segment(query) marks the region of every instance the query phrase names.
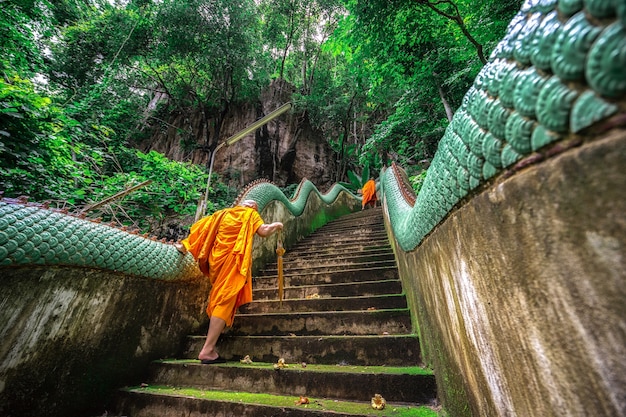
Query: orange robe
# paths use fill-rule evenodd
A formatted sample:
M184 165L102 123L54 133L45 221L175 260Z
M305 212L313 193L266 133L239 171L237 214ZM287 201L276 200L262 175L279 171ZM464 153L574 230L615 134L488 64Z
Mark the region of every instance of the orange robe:
M368 202L372 201L373 202L377 201L376 192L376 185L374 179L369 179L364 185L362 189L362 208L364 208Z
M192 225L189 236L181 242L198 262L200 270L209 278L211 285L210 299L207 309L209 317L215 316L225 320L228 327L232 325L236 309L240 306L252 301L252 280L251 274L252 250L254 235L263 222L257 211L251 208L238 206L218 211L210 216L204 218Z

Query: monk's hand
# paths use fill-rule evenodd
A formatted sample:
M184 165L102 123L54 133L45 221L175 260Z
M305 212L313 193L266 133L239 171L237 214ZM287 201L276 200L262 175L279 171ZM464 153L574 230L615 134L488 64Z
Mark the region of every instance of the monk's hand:
M284 225L280 222L273 222L275 223L261 225L257 230L257 234L262 237L267 237L279 230L282 230L283 226Z
M273 231L272 229L272 234L283 229L283 224L280 222L275 222L271 224Z

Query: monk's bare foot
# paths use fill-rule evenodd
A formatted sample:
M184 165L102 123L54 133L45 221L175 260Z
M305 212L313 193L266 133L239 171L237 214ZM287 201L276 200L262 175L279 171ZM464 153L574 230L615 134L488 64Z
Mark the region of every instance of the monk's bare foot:
M183 244L179 243L175 243L174 245L177 250L182 254L184 255L187 254L187 249Z
M221 357L218 355L213 356L215 357L198 357L198 360L203 361L212 361L217 359Z
M207 352L201 351L199 354L198 359L201 361L210 361L219 358L219 353L215 350L211 350L213 351Z

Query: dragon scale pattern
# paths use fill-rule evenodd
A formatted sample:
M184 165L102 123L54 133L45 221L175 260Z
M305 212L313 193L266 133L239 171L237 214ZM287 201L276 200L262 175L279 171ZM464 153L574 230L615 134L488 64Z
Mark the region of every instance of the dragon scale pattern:
M342 191L352 194L349 190L339 184L335 184L327 193L323 194L318 190L313 183L305 178L300 183L292 199L288 199L278 187L266 180L259 180L252 183L239 195L235 202L237 204L246 199L257 201L259 212L263 211L267 204L274 200L281 202L290 212L293 216L299 216L304 212L309 195L313 193L318 195L323 202L330 205L334 202ZM361 197L354 196L356 199Z
M92 267L157 279L172 280L195 275L197 268L192 258L177 256L177 251L173 246L111 226L84 219L54 210L46 209L43 205L23 203L6 199L0 201L0 266L33 264L50 265L69 265L81 267Z

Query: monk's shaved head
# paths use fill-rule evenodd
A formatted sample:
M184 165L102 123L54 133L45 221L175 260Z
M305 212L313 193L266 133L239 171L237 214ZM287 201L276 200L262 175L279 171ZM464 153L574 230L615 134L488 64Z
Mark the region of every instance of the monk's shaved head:
M240 203L240 206L252 208L258 211L258 205L256 201L252 200L245 200Z

